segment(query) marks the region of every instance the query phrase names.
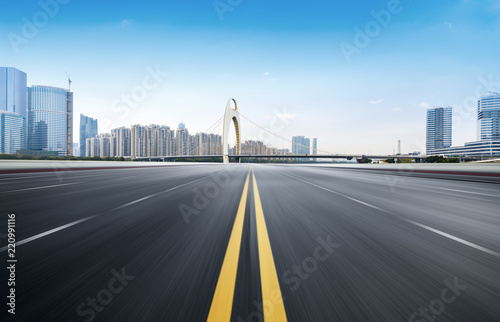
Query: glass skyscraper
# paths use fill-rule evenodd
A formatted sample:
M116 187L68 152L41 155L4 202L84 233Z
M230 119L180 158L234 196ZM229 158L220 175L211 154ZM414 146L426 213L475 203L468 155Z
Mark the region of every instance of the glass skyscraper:
M5 153L12 154L16 153L20 150L24 150L25 134L25 119L20 115L16 113L4 111L0 111L0 153Z
M0 149L1 153L15 153L19 150L25 150L27 147L26 135L27 121L27 99L26 95L27 81L27 74L13 67L0 67L0 111L1 115L0 134Z
M28 141L30 150L53 151L57 151L59 155L67 155L72 152L67 150L68 134L68 103L69 95L71 95L71 105L73 104L73 93L70 93L65 89L53 87L36 85L28 88L28 100L29 128ZM71 109L73 112L73 105Z
M310 154L310 139L303 136L295 136L293 137L292 138L292 153L295 154Z
M12 112L20 115L26 119L27 117L27 98L26 94L27 82L27 74L13 67L0 67L0 110L5 111Z
M82 113L80 116L80 156L85 158L86 154L86 139L89 138L93 138L97 136L98 132L98 120L84 115Z
M427 117L426 140L426 150L427 154L436 149L441 149L450 147L452 143L452 107L435 107L427 110Z
M481 141L486 140L500 140L500 93L489 93L491 94L481 97L478 101L478 109L477 136L477 140Z

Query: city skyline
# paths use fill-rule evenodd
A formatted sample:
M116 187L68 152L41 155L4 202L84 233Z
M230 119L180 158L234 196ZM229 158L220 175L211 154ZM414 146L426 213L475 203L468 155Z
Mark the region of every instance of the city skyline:
M73 123L73 102L73 93L65 89L43 85L27 86L27 74L15 67L0 67L3 75L1 98L2 102L1 135L1 153L14 153L20 150L45 151L54 152L60 155L66 155L66 142L71 142ZM498 126L500 103L500 93L491 92L477 99L477 142L467 142L463 145L454 145L451 150L454 124L452 107L435 107L427 109L426 142L426 154L431 155L441 154L452 155L456 153L486 153L498 150L500 128ZM158 125L153 124L144 127L146 137L152 137L145 146L129 155L133 157L168 155L189 155L195 147L194 142L199 142L201 147L201 137L196 138L188 133L184 122L180 122L177 131L170 131L170 126L165 126L167 133L161 134L172 138L164 148L159 148L157 129ZM118 154L119 148L115 146L106 148L108 152L103 152L102 139L110 136L119 137L118 132L125 127L110 129L111 134L103 131L99 132L97 126L97 120L80 114L80 143L72 142L71 153L76 153L75 146L80 146L80 156L126 156L126 154ZM293 136L291 150L299 154L310 154L311 140L302 136ZM196 136L214 135L213 131L218 127L217 123L204 132L197 132ZM287 144L277 143L268 147L281 152ZM100 138L100 153L94 142L86 142L88 138ZM313 154L321 150L317 148L317 138L313 138ZM401 140L398 140L398 154L401 154ZM197 149L193 155L207 155ZM478 141L489 141L496 141L489 145ZM81 152L92 147L92 152L84 153ZM278 139L290 141L278 135L274 135ZM87 123L91 123L91 129L86 129ZM137 124L131 126L131 130L138 126L143 127ZM410 154L421 154L420 150ZM158 154L159 150L168 154ZM261 141L254 141L260 144L266 144ZM249 119L254 126L260 127ZM266 145L265 154L269 154ZM298 152L299 147L303 153ZM282 117L279 121L284 122ZM262 131L258 136L262 136Z
M425 151L425 125L421 122L429 106L465 106L453 109L460 118L453 140L457 145L475 139L475 114L470 107L470 97L498 90L499 68L495 61L499 48L497 43L490 41L499 29L499 5L493 1L471 1L444 1L439 6L429 3L401 1L394 10L387 1L340 4L323 2L313 5L290 3L283 5L245 2L224 13L222 22L212 3L203 4L165 3L144 6L133 4L96 14L97 2L59 4L57 12L37 28L37 34L16 46L12 44L13 35L23 37L23 27L43 8L34 1L22 8L12 3L4 3L0 16L0 25L8 36L0 40L0 52L3 66L14 66L28 73L29 84L48 84L60 87L67 87L66 70L73 79L72 90L80 95L75 98L75 115L88 114L101 120L103 132L121 126L153 123L159 118L165 123L175 124L193 115L200 116L188 121L193 132L203 131L223 114L223 103L231 96L237 97L243 114L263 125L267 125L276 113L287 119L289 123L278 133L289 138L301 132L320 139L320 149L340 153L365 151L391 154L401 138L403 152ZM345 55L346 44L354 46L358 30L365 31L380 13L392 9L389 23L379 23L367 46L356 50L354 54ZM151 89L135 104L124 104L122 97L143 86L146 79ZM288 10L293 14L279 16L275 22L272 12ZM76 130L74 141L78 141Z

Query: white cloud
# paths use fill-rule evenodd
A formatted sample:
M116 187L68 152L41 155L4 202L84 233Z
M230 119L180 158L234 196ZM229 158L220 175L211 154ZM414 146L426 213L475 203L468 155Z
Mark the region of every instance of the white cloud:
M452 23L448 22L444 22L445 26L446 24L451 31L452 29Z
M264 71L263 76L269 76L270 74L270 72L265 72Z
M128 26L132 23L132 20L126 19L125 19L121 21L121 27L124 28Z
M368 103L373 104L376 105L374 104L379 104L383 102L385 100L381 99L377 99L379 100L369 100L371 101Z
M418 105L421 107L424 108L428 108L431 106L426 102L422 102Z
M388 109L388 111L393 112L397 112L401 111L401 108L390 108L392 109Z

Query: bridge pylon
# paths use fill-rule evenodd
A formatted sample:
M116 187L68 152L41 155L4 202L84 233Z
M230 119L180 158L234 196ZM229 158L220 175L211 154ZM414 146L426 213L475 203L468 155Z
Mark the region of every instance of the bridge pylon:
M231 120L234 125L236 133L236 155L239 156L241 151L240 132L240 119L237 104L234 98L230 98L227 103L224 116L223 125L223 136L222 140L223 148L223 163L229 163L228 143ZM233 101L234 103L234 109L231 107ZM239 163L239 159L237 156L237 160Z

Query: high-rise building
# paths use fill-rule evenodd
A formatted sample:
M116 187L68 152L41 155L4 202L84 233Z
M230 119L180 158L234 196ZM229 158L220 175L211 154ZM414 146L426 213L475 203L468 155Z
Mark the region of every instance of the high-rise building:
M131 128L131 157L147 157L147 127L139 125L133 125Z
M426 140L426 148L427 154L436 149L441 149L450 147L452 143L452 107L435 107L427 110Z
M73 151L72 155L75 156L81 156L80 151L80 143L76 142L73 142Z
M26 119L28 117L27 110L27 98L26 94L27 84L27 74L13 67L0 67L0 111L5 111L15 113L20 115Z
M89 138L94 138L98 133L98 120L81 114L80 117L80 156L85 156L86 154L86 139Z
M126 157L131 156L131 129L126 127L121 127L119 128L114 129L110 132L113 133L116 137L116 156L121 157Z
M24 150L25 135L25 119L19 114L11 112L5 111L0 111L0 153L12 154L16 153L20 150Z
M156 133L155 136L156 142L155 146L156 156L171 156L173 152L172 148L172 144L174 133L168 126L160 126L155 129Z
M217 134L208 134L208 143L209 149L208 154L211 155L222 155L222 136Z
M156 129L159 128L159 125L148 125L150 126L146 126L146 156L148 157L152 157L157 156L157 145L156 147L157 142L156 133L157 135Z
M111 133L110 138L110 157L117 157L117 137L115 133Z
M180 122L177 130L175 139L177 152L175 154L179 156L188 155L189 151L189 134L188 129L185 128L185 124Z
M262 155L266 154L267 147L265 145L262 141L247 140L241 144L241 154Z
M489 93L491 94L481 97L478 101L478 112L477 119L478 117L477 128L477 141L490 140L500 140L500 93Z
M206 133L201 132L196 134L196 139L198 143L198 155L209 155L210 148L209 135Z
M303 136L295 136L293 137L292 138L292 153L295 154L310 154L310 139Z
M68 109L68 100L71 99L71 105L73 105L73 92L69 92L65 89L47 86L36 85L28 88L28 107L29 129L28 138L29 150L57 151L59 155L69 155L73 151L68 151L68 137L73 135L70 134L72 128L71 124L68 124L68 119L74 119L67 116L73 111L73 106Z
M99 157L101 152L100 145L100 138L98 137L93 137L95 138L90 138L86 139L86 157Z
M27 74L13 67L0 67L0 110L2 121L0 128L1 135L0 140L0 151L6 151L0 153L15 153L19 150L23 150L27 149L27 126L28 128L27 97L26 93L27 87Z
M198 141L195 139L198 138L194 135L189 134L189 144L188 155L198 155L199 145Z
M99 134L96 138L99 142L99 151L98 156L101 157L111 157L115 156L114 151L112 151L114 148L114 135L107 133L101 133L103 134Z
M317 138L313 138L312 154L315 155L319 154L317 152ZM317 159L315 158L312 160L317 161Z

